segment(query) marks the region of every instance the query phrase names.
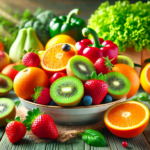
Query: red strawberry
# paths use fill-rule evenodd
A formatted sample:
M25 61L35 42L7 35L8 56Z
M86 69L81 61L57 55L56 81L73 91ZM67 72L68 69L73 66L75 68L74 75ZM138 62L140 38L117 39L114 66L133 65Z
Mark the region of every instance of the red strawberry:
M59 78L63 77L64 76L68 76L64 73L61 72L57 72L51 76L49 80L51 85L55 80L57 80Z
M27 115L25 120L24 121L25 126L26 124L27 130L31 130L34 135L40 138L57 139L58 137L58 132L55 124L53 120L49 115L45 114L40 114L40 112L39 108L35 108L37 109L33 109L33 113L32 111L28 111L28 117Z
M111 69L112 66L113 68L113 64L110 62L114 59L110 60L109 61L108 55L106 58L104 57L97 59L97 60L94 65L96 69L97 73L98 74L103 73L103 75L108 73Z
M40 63L40 59L38 55L36 53L32 52L29 52L25 54L22 59L22 64L28 67L38 67L38 66Z
M15 143L20 140L23 139L24 135L25 137L26 131L26 126L21 122L20 121L20 117L16 117L18 118L15 118L15 121L11 121L7 120L9 122L6 127L6 134L8 138L11 143Z
M84 84L84 91L85 95L87 95L91 96L93 100L93 104L96 105L100 104L102 102L108 91L108 87L106 82L100 79L103 79L103 74L99 74L99 75L97 78L96 72L93 72L91 76L91 78L95 78L93 79L87 80Z
M50 89L46 87L42 87L36 86L38 87L34 89L35 93L36 94L32 95L32 97L34 101L35 102L39 104L43 104L44 105L49 104L51 100L50 93Z

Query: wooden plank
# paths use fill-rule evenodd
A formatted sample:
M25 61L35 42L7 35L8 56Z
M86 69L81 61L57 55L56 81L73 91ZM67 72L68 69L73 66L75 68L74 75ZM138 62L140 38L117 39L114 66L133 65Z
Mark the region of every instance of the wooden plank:
M80 138L82 137L77 137L79 138L73 138L72 141L73 150L84 150L85 148L85 142ZM70 150L71 150L71 149L70 148Z
M147 144L143 138L142 134L139 135L134 138L137 143L138 146L139 144L139 147L143 150L144 149L145 150L149 150L150 148L149 144L148 146Z
M73 150L72 141L72 139L69 140L65 142L66 150Z
M5 127L0 127L0 141L5 131Z
M52 143L47 143L46 145L46 149L44 150L53 150L53 148L54 142L50 142Z
M105 129L102 133L106 139L107 142L107 146L112 150L117 150L117 148L112 135L108 130L109 129Z

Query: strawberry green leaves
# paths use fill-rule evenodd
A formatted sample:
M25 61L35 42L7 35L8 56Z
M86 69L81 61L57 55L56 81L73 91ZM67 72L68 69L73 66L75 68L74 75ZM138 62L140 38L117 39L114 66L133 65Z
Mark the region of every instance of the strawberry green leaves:
M104 76L101 72L97 77L97 74L94 70L90 76L87 76L89 80L91 79L104 80L105 78L105 74Z
M82 138L87 144L98 147L103 147L107 145L106 141L103 135L99 132L95 130L91 129L88 129L83 132L85 133L79 133L77 134L82 135Z
M31 126L33 122L36 118L37 117L42 114L44 113L40 113L40 111L38 107L34 109L32 110L34 111L29 111L27 112L28 116L27 114L25 121L24 119L23 123L26 127L29 132L31 130Z
M114 65L110 62L115 59L114 58L110 60L109 59L108 55L107 57L103 57L105 60L105 65L108 69L109 70L113 70L111 69L113 66Z
M15 118L14 121L18 121L21 122L20 117L21 116L19 116ZM6 122L9 123L13 121L13 120L6 119Z

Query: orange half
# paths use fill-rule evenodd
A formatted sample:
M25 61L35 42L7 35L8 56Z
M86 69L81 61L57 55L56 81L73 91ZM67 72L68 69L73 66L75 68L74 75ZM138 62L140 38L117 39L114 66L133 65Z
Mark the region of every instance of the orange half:
M71 44L65 43L60 43L58 44L57 44L51 47L47 50L46 50L42 56L41 60L41 64L42 68L48 72L57 72L65 70L68 62L70 58L77 54L77 50L75 46ZM65 44L71 45L69 46L71 47L70 51L68 51L66 52L62 50L62 46Z
M126 101L114 105L112 106L105 112L104 117L104 121L108 129L115 135L122 138L131 138L136 136L143 132L147 125L148 125L149 119L149 109L143 104L139 102L135 101Z
M140 80L141 85L145 91L149 94L150 94L150 63L148 64L144 67L144 68L141 73Z

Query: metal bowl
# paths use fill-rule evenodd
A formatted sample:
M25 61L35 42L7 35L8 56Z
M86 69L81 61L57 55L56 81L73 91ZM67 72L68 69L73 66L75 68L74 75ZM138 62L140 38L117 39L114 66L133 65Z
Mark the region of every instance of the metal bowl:
M112 102L104 104L87 106L66 107L57 106L43 105L35 103L19 98L21 101L24 107L25 107L29 110L31 110L34 108L39 107L40 111L40 112L44 112L52 117L56 124L71 125L80 125L93 123L103 119L104 114L107 109L111 106L117 103L122 102L126 100L126 97L123 98L119 100L116 100Z

